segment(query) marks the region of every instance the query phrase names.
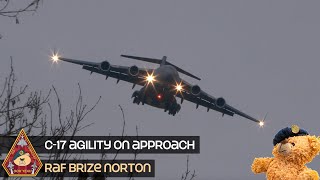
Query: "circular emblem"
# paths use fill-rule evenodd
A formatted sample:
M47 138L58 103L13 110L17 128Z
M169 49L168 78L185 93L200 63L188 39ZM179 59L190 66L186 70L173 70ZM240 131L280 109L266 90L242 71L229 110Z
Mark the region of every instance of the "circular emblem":
M291 128L292 132L296 134L300 131L299 126L295 125L292 125Z

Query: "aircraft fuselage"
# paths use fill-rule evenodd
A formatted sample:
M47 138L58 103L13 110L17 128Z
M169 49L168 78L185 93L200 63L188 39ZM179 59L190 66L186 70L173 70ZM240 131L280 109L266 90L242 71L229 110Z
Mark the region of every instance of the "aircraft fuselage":
M140 102L143 104L147 104L151 106L163 109L170 112L168 113L174 115L179 111L181 107L177 102L175 97L176 91L175 86L181 81L179 75L177 71L173 66L169 65L163 65L156 69L155 69L153 74L154 78L153 82L146 83L144 87L142 87L139 91L135 91L132 96L136 99L134 99L134 103L140 104Z

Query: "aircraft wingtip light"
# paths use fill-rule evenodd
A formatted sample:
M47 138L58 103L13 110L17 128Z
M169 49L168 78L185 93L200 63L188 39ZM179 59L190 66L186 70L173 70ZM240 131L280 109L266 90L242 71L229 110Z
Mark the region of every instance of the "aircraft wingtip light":
M54 54L51 56L51 60L55 62L56 62L60 59L59 58L58 54Z
M264 121L260 121L259 124L260 127L263 127L264 125Z

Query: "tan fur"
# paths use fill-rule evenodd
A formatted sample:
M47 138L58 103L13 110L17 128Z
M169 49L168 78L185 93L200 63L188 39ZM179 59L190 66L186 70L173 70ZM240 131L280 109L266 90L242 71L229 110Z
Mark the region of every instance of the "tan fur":
M320 142L317 137L308 135L309 136L299 136L291 137L287 139L283 142L277 144L273 149L272 153L274 156L274 158L255 158L251 167L252 170L255 174L260 173L266 173L267 179L270 180L319 180L319 176L317 172L311 169L307 168L306 164L310 162L319 154L320 150ZM288 153L279 152L279 149L285 149L289 147ZM285 148L280 146L286 144Z
M14 161L15 164L19 166L26 166L30 164L31 163L31 159L29 153L25 153L27 154L22 155L16 159Z

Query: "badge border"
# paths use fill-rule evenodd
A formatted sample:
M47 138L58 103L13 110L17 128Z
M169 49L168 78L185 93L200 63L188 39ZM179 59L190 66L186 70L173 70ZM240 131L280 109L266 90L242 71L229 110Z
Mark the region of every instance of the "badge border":
M15 141L11 147L10 150L7 155L5 159L2 164L2 166L10 178L11 177L33 177L37 176L43 165L38 155L34 149L34 148L31 142L25 132L24 129L21 129ZM33 154L35 154L35 158L41 163L39 163L39 167L35 172L34 174L11 174L8 170L6 166L5 168L5 165L8 160L9 156L8 156L15 146L17 145L18 141L18 137L22 136L20 135L24 135L25 139L29 142L31 146L29 150L32 151Z

